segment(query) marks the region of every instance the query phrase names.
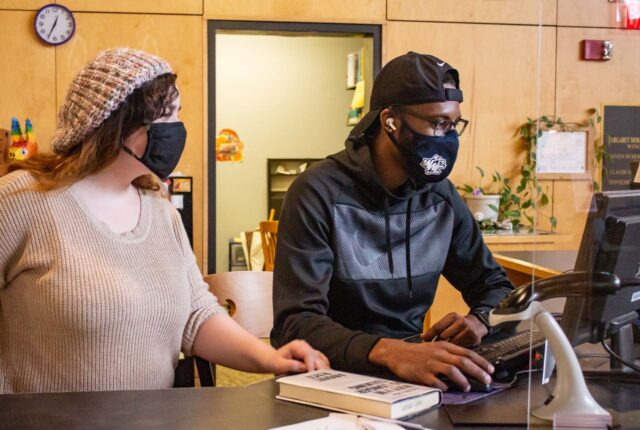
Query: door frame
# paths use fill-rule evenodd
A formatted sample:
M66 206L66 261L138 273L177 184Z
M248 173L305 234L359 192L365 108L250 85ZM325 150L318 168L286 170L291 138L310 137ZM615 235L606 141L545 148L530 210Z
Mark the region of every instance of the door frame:
M208 160L205 172L208 187L207 196L207 214L204 218L204 222L207 227L207 269L206 273L216 273L216 241L217 237L216 226L217 215L216 210L216 162L215 145L211 144L216 135L216 66L215 61L216 55L215 35L218 30L229 30L285 33L290 32L303 33L364 34L373 38L373 73L375 78L381 67L382 43L381 39L382 31L382 25L370 24L315 23L297 22L250 21L207 20L207 41L208 89L207 140L206 144Z

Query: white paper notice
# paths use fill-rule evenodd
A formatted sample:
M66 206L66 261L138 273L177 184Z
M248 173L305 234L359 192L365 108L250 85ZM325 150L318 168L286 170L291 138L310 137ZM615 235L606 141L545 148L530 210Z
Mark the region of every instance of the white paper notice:
M536 156L537 163L536 168L537 173L558 173L575 174L586 173L587 169L587 131L569 132L544 131L537 141Z
M176 195L171 195L171 202L176 209L184 209L184 196L180 194L174 194Z

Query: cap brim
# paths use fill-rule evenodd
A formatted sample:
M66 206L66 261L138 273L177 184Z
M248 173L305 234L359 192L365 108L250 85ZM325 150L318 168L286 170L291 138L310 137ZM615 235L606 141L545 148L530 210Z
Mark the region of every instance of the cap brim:
M358 136L364 133L372 126L378 121L379 114L382 109L376 109L368 112L358 123L353 129L350 133L350 136Z

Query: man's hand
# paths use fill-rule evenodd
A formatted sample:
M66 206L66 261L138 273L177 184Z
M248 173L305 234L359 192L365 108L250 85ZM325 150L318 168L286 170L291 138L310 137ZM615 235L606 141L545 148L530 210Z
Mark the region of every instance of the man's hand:
M488 332L487 327L473 315L462 316L456 313L449 313L427 330L421 337L426 341L430 341L435 339L448 341L461 346L472 346L480 344L481 340Z
M275 353L269 359L266 365L275 375L293 372L303 372L329 368L329 361L326 356L319 351L312 348L307 342L300 340L294 340L273 351Z
M465 391L470 391L470 385L465 374L487 384L491 382L490 374L495 370L492 365L476 353L451 343L442 341L436 342L410 343L393 339L381 339L370 352L369 357L370 362L387 367L397 376L408 381L427 385L445 390L449 388L438 376L446 376Z

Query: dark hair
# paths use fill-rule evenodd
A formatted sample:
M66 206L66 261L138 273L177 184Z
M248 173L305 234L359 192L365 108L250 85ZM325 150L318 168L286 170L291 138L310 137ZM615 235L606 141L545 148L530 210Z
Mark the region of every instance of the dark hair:
M455 86L453 87L457 87L456 79L453 75L452 71L450 70L446 72L443 80L443 84L449 84Z
M8 172L23 169L30 171L36 178L41 189L48 190L71 184L106 167L114 161L118 155L121 143L138 129L160 118L171 114L171 105L179 95L175 83L177 78L175 74L164 74L146 83L131 93L117 109L81 143L63 154L42 154L21 162L15 162L9 165ZM134 180L134 185L140 188L159 190L159 185L152 175L144 175Z

